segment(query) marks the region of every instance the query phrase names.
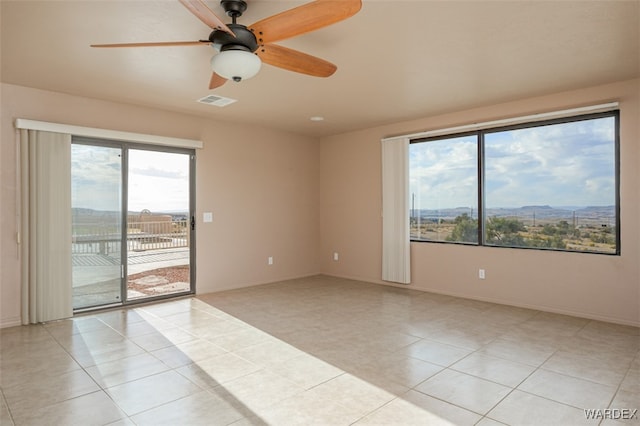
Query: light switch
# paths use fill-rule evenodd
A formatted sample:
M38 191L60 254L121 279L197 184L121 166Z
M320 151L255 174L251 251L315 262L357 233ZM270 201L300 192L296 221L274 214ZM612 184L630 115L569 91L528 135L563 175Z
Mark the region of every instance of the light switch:
M213 213L211 212L204 212L203 215L203 222L207 223L213 221Z

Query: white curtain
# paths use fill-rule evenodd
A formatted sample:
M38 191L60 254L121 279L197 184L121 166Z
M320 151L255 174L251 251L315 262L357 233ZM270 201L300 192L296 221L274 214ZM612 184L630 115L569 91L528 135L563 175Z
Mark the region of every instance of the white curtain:
M382 256L382 280L406 284L410 284L410 245L409 212L409 139L405 137L382 139L382 207L383 221Z
M44 322L73 316L72 287L71 241L71 135L30 130L20 130L19 138L21 190L20 215L21 219L22 299L22 324Z

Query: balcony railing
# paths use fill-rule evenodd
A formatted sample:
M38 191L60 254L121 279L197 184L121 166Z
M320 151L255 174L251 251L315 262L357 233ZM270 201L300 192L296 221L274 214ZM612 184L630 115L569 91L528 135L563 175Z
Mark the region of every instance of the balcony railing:
M189 247L189 228L188 219L182 220L158 220L128 221L126 241L128 251L139 251ZM72 250L73 254L100 254L105 255L120 253L120 248L122 236L120 230L115 226L109 225L83 224L73 223Z

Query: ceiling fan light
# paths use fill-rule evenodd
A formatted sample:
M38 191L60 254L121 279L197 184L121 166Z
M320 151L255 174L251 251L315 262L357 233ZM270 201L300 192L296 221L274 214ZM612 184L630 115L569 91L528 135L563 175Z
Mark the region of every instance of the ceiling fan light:
M226 50L214 55L211 60L211 65L214 72L224 78L238 82L244 80L254 77L259 72L262 62L258 56L250 52L242 50Z

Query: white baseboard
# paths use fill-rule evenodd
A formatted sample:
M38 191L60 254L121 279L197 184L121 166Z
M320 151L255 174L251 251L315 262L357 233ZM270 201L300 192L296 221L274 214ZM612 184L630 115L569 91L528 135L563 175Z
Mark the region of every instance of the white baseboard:
M325 274L333 277L367 282L372 284L383 285L444 295L479 301L492 303L553 313L577 317L635 327L640 327L640 318L636 321L588 312L576 311L559 307L529 304L509 301L497 298L489 298L474 296L453 292L449 292L423 287L409 287L404 284L398 284L382 281L356 277Z
M0 319L0 328L5 328L23 325L21 323L21 318L18 316L15 317L3 318Z
M640 327L640 321L630 321L626 319L580 311L576 311L564 308L556 307L552 307L544 305L537 305L522 303L508 301L496 298L492 298L476 297L449 292L445 292L429 289L414 288L412 289L439 294L486 302L528 309L576 317L629 326Z
M319 275L321 274L317 272L310 272L297 275L284 276L280 278L273 280L264 281L264 280L255 281L251 281L240 284L228 285L222 285L212 290L203 291L196 288L196 295L201 295L211 293L215 293L224 291L237 290L250 287L271 284L280 282L307 278Z

